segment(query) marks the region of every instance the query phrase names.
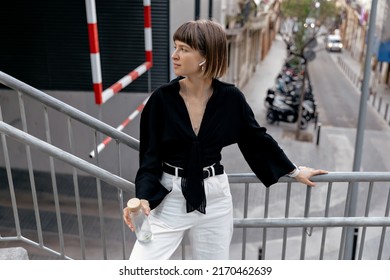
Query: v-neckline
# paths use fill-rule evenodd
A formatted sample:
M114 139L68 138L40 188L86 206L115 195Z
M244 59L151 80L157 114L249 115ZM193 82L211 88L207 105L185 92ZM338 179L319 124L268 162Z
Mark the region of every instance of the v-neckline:
M194 118L192 113L191 115L191 110L190 105L188 101L186 101L186 99L179 91L179 94L183 102L185 109L187 113L187 116L189 123L190 128L193 134L196 138L198 138L202 130L203 125L204 127L204 122L206 115L208 105L212 96L213 96L213 91L210 96L205 102L201 118L199 124L199 126L195 126L194 123Z
M185 110L187 113L187 123L189 126L193 136L198 139L202 130L203 132L204 121L208 110L207 109L209 106L210 101L213 97L215 93L214 82L213 80L212 83L212 88L213 86L212 92L210 96L207 100L204 108L202 118L199 125L198 134L194 129L193 123L192 121L191 114L186 102L185 98L180 92L180 83L179 81L184 78L182 78L178 80L178 89L177 93L181 100Z

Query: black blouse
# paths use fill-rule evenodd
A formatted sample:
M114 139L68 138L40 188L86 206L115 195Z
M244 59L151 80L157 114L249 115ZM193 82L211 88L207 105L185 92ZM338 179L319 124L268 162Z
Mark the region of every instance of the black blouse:
M243 94L238 88L231 84L225 83L215 79L212 84L213 93L207 104L198 135L194 133L185 103L179 92L180 86L178 81L184 77L179 77L156 89L150 97L141 115L140 128L140 167L135 178L136 196L141 199L147 199L152 209L156 207L161 202L168 192L159 182L162 175L162 163L166 162L172 165L184 168L191 165L190 161L194 161L194 145L198 156L196 160L200 161L201 168L217 163L221 160L221 152L223 147L237 143L245 159L252 170L265 186L268 187L277 182L279 178L294 170L295 166L287 157L277 143L255 119L254 115ZM199 187L200 192L205 191Z

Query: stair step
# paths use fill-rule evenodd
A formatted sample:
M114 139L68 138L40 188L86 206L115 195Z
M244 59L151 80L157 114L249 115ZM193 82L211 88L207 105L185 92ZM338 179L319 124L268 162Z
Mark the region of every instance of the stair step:
M11 247L7 248L0 248L0 260L27 260L29 259L28 255L27 250L21 247Z

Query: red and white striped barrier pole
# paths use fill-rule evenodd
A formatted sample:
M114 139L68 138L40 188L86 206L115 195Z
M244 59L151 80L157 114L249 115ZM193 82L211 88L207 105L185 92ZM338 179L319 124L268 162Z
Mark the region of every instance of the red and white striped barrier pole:
M102 103L104 103L127 86L136 79L144 73L149 69L151 68L151 63L149 62L145 62L134 70L129 73L107 89L103 91L102 96Z
M133 113L126 118L116 129L120 131L121 131L133 120L140 114L143 109L149 98L148 96L136 109ZM107 145L111 142L112 138L110 137L106 137L97 147L97 154L98 154L105 149ZM95 156L95 150L94 150L90 152L89 156L90 158L94 158Z
M145 48L145 52L146 62L149 62L151 67L153 62L152 55L152 32L151 11L151 1L149 0L144 0L144 28Z
M98 105L102 103L101 99L103 90L102 81L101 68L100 57L99 42L98 37L97 20L95 0L85 0L87 17L90 52L90 58L91 62L92 72L93 87L95 95L95 101Z
M112 97L152 67L153 64L152 59L152 39L151 16L151 0L143 0L144 8L144 23L145 45L145 52L146 62L145 62L129 73L104 91L102 89L102 79L100 61L97 26L97 21L95 4L95 0L86 0L86 4L90 46L92 72L95 96L95 102L98 104L103 104Z

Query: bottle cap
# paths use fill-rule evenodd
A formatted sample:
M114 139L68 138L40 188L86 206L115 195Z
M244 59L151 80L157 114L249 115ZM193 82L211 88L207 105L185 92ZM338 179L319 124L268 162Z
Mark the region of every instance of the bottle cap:
M128 207L130 211L134 212L139 210L141 207L141 203L139 199L137 198L134 198L130 199L127 203L127 207Z

